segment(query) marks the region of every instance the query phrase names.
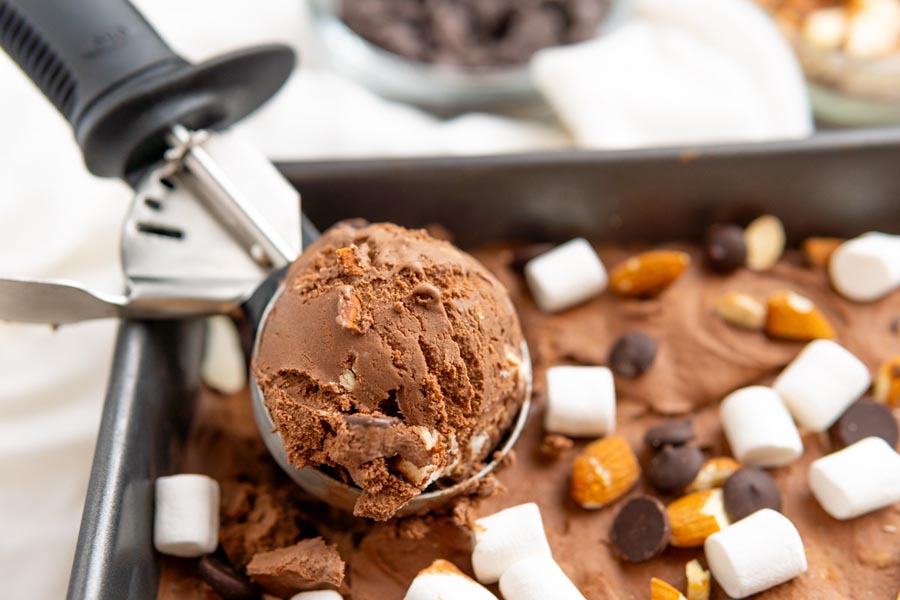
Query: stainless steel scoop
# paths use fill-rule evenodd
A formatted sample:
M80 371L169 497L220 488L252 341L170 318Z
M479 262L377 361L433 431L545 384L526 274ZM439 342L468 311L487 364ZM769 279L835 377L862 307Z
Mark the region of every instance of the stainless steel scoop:
M220 130L242 118L274 94L291 72L295 61L290 48L269 46L236 52L195 66L175 54L127 0L80 0L75 7L70 0L0 0L0 44L71 124L89 170L100 177L121 177L136 189L123 231L122 255L127 287L123 295L102 294L69 282L0 278L0 320L61 324L96 318L175 318L220 313L242 306L250 319L264 325L265 317L254 319L256 304L280 270L298 256L301 246L300 196L265 157L232 133ZM318 470L291 467L255 381L251 375L254 410L265 444L282 467L306 490L336 507L351 508L360 491L330 478ZM447 489L425 493L408 504L404 512L426 510L444 501L493 470L515 442L528 415L532 366L523 346L528 391L520 413L493 461L470 479Z
M335 507L351 512L361 493L360 488L346 484L313 467L297 468L290 463L281 437L267 407L264 395L251 368L249 382L254 414L257 425L268 450L285 472L302 488L315 497ZM483 468L469 477L449 487L425 491L411 500L397 512L397 517L423 513L442 505L459 495L472 490L472 484L483 479L499 465L514 446L524 427L530 411L532 387L532 368L528 346L523 340L521 347L522 359L520 373L525 379L524 399L510 429L490 455L492 459ZM284 286L280 286L267 305L260 322L253 347L253 356L257 354L265 323L272 308L283 291Z

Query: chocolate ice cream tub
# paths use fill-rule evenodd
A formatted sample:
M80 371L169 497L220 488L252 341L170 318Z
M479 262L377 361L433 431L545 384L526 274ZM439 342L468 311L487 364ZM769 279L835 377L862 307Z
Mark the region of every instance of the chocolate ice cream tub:
M900 234L900 129L827 133L804 141L763 144L606 153L572 152L479 158L457 158L281 164L281 168L302 193L305 213L321 230L343 218L358 217L416 227L437 224L449 230L462 248L490 241L561 241L577 235L616 242L700 239L710 222L738 220L765 212L779 215L794 244L811 235L851 236L873 229ZM203 333L202 322L125 322L121 325L67 598L96 600L156 598L160 564L152 544L153 484L155 477L174 472L198 392Z

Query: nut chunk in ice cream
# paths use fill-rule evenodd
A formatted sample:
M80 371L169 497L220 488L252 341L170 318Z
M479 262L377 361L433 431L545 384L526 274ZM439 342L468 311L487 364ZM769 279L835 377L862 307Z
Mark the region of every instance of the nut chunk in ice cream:
M343 222L325 233L290 267L282 294L276 301L261 334L254 370L274 422L282 437L290 463L298 467L315 466L350 480L363 490L354 508L354 514L384 521L438 478L462 480L481 468L513 421L526 393L529 365L523 364L521 327L505 288L478 261L449 244L432 238L425 232L391 225Z

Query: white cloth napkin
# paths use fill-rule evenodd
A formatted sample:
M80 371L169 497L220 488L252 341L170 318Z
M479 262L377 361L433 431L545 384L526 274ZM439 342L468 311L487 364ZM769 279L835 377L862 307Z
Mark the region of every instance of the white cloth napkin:
M634 0L634 19L607 36L575 46L542 50L532 62L532 77L581 147L613 149L653 146L797 138L811 134L813 126L804 78L796 58L772 21L751 0Z
M55 600L64 597L108 372L116 323L96 322L50 330L47 326L0 325L0 598ZM300 0L273 0L252 4L211 0L137 0L139 7L178 51L194 61L231 49L266 41L288 42L301 50L303 67L273 102L242 126L272 158L486 153L551 148L570 143L567 134L550 126L485 115L467 115L445 123L415 109L382 100L324 67L314 43L309 21ZM98 180L86 173L67 125L7 58L0 53L0 202L0 275L68 278L111 292L122 290L117 239L130 194L122 183ZM684 102L653 112L655 94L640 105L639 120L655 119L660 126L639 128L641 144L674 140L667 124ZM741 57L729 61L711 59L705 67L718 76L731 77L749 89L763 81L728 72ZM718 41L706 39L689 46L679 40L685 59L698 58ZM683 64L666 76L670 85L685 77L700 77L704 71L692 72ZM764 53L763 38L748 38L747 51ZM621 70L602 74L594 65L592 75L610 84ZM632 34L640 44L652 45L651 29ZM733 126L725 112L717 111L715 128ZM787 127L769 129L772 135L799 133ZM764 84L773 89L783 84L774 76ZM684 38L672 28L663 37ZM625 106L610 105L622 117ZM568 122L580 138L577 121ZM740 0L713 0L726 5ZM746 130L762 136L763 129Z

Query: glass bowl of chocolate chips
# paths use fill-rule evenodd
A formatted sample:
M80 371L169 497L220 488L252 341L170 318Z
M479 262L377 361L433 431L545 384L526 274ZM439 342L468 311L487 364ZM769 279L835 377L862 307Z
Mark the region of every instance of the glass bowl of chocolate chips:
M417 105L441 114L452 114L472 110L499 110L515 112L535 104L538 97L529 77L528 62L533 54L544 48L581 42L593 38L620 21L631 3L627 0L309 0L313 12L319 41L331 66L385 97Z

